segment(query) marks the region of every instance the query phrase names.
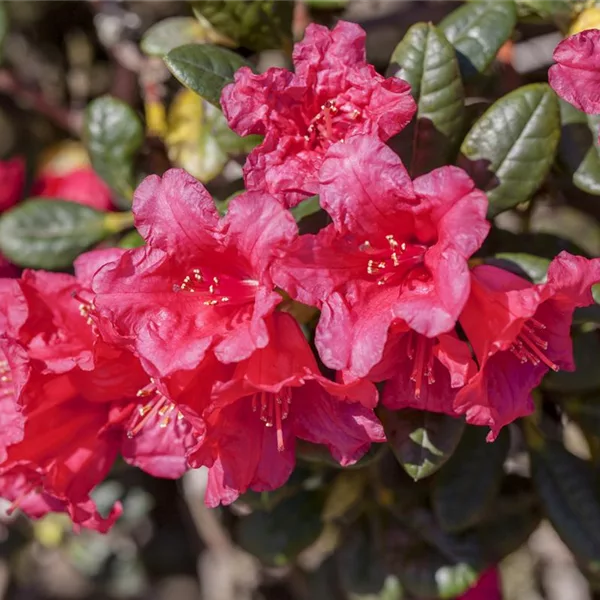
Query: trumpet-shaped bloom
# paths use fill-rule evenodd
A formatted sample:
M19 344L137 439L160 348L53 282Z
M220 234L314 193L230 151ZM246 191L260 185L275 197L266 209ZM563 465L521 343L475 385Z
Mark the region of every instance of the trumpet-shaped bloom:
M258 134L265 136L264 142L249 155L244 170L247 189L266 191L288 206L293 206L304 198L319 193L318 172L327 149L333 144L359 134L369 134L385 141L405 127L411 119L416 108L407 83L395 77L385 79L366 63L365 48L365 32L356 24L340 21L332 31L314 23L307 28L304 40L296 45L293 54L295 73L279 68L272 68L262 75L256 75L246 66L236 73L234 82L223 89L221 103L231 128L241 135Z
M261 194L249 193L235 199L230 204L227 215L220 220L213 201L203 186L184 171L172 169L161 178L150 175L136 190L133 208L138 229L147 242L145 247L125 252L119 260L104 267L94 276L95 306L102 318L99 325L105 336L136 353L148 371L159 376L168 376L180 370L192 370L200 364L210 348L223 363L246 359L255 349L267 346L268 334L264 319L282 299L275 289L269 273L270 262L297 233L294 218L276 200Z
M486 219L487 198L463 171L454 167L444 167L411 181L399 158L379 140L369 137L357 137L331 147L321 170L321 203L334 222L316 235L304 235L292 244L286 256L274 265L274 277L277 283L299 301L318 306L322 311L316 334L316 345L323 362L330 368L347 371L354 377L363 377L381 360L390 327L394 322L403 322L417 333L431 338L452 330L469 294L470 279L467 260L479 248L489 229Z

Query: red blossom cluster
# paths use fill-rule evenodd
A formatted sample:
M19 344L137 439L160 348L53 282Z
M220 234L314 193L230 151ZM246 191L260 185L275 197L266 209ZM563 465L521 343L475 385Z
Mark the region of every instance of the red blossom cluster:
M134 193L135 226L146 242L142 248L95 250L77 258L74 275L27 270L19 279L0 280L1 420L0 494L34 518L50 511L66 511L77 524L105 531L120 513L119 505L102 517L89 494L104 479L118 455L155 476L177 478L189 468L208 467L207 505L229 504L247 490L268 491L284 484L294 468L296 439L326 446L339 464L350 465L360 459L374 442L386 441L375 411L380 383L382 404L392 411L408 407L462 416L471 424L489 427L491 442L502 427L533 410L531 392L548 370L574 369L569 325L575 308L593 303L590 286L600 280L600 262L562 253L552 261L544 284L535 284L507 271L471 259L488 234L487 199L463 170L448 165L412 180L399 158L384 142L410 122L416 109L405 81L381 78L365 60L364 33L356 24L340 22L333 31L313 24L294 52L295 73L273 68L260 76L242 68L221 97L231 127L240 134L261 133L265 140L250 154L244 171L248 191L232 200L222 218L206 189L182 169L147 178ZM317 193L330 223L315 234L301 234L289 208ZM320 309L312 350L308 325L295 320L292 300Z

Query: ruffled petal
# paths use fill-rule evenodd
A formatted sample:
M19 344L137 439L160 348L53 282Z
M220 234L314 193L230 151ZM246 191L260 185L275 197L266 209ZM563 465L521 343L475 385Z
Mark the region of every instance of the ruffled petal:
M563 40L554 51L553 57L557 64L551 67L548 74L548 79L551 86L559 96L579 109L589 114L600 113L600 30L593 29L584 31Z
M170 169L161 177L154 175L149 176L139 185L134 194L133 209L136 227L144 239L153 247L183 256L188 256L215 246L215 232L218 226L218 213L214 202L204 186L182 169Z
M295 391L293 402L293 431L296 436L310 442L327 446L333 457L343 466L354 464L368 451L372 442L381 443L386 440L383 428L373 411L357 403L341 402L329 394L315 382L311 382Z
M341 232L350 232L358 238L360 243L366 240L381 240L386 234L406 230L406 221L411 219L405 211L410 211L416 202L410 177L397 155L379 139L366 136L357 136L343 143L334 144L328 151L319 175L321 187L320 194L321 205L331 216L337 229Z

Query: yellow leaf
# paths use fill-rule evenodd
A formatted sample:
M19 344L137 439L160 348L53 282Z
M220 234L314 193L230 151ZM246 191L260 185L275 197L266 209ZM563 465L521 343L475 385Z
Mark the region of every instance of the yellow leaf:
M229 160L227 155L221 148L214 134L217 129L223 127L224 117L219 110L188 89L182 89L175 98L170 108L168 116L168 129L164 139L169 158L173 164L184 169L205 184L221 173L222 169Z
M600 29L600 7L590 7L581 12L572 24L567 35L573 35L589 29Z

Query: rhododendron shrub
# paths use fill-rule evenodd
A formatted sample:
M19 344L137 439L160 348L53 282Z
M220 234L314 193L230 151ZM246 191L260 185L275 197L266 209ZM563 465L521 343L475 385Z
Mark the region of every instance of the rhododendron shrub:
M172 92L141 76L147 130L131 106L107 95L90 102L80 134L88 155L66 169L63 160L52 159L29 181L21 158L0 162L0 248L14 265L0 257L0 489L10 515L19 511L33 519L64 512L76 528L106 532L124 519L122 497L101 503L102 492L123 470L163 479L203 477L202 500L215 512L240 545L270 566L289 566L301 573L320 551L319 569L332 568L341 590L325 597L501 599L498 563L523 544L545 515L591 577L600 559L600 501L596 490L599 339L597 209L591 194L600 194L600 154L573 127L595 130L594 114L600 113L600 31L588 29L559 43L548 73L487 102L485 111L467 110L473 95L496 94L507 85L487 86L503 70L490 67L514 32L517 14L513 3L465 3L438 24L415 23L395 50L388 69L367 62L365 31L357 23L308 24L291 52L290 68L259 69L254 51L287 46L288 36L260 39L223 25L228 3L242 12L257 2L205 3L195 8L211 38L244 53L206 43L154 49L164 36L145 38L143 52L160 54L175 77L201 96L186 117L202 128L202 158L229 164L219 177L200 181L184 170L176 158L201 145L198 139L173 153L173 124L162 120ZM561 444L566 430L578 430L578 457ZM262 3L262 18L282 23L281 8ZM476 49L464 41L486 35L490 40ZM577 143L583 161L575 166L570 144ZM167 144L169 165L156 137Z

